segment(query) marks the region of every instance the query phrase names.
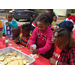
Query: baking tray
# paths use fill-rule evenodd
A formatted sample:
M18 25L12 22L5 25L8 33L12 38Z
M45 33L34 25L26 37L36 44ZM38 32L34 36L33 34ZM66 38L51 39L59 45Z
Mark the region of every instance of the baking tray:
M28 61L27 65L33 64L32 63L36 60L32 57L31 57L28 55L24 53L19 51L16 49L12 47L5 47L7 48L0 49L0 56L5 54L8 53L13 53L15 50L17 52L17 56L16 57L18 58L27 59ZM3 65L1 62L0 63L1 64Z

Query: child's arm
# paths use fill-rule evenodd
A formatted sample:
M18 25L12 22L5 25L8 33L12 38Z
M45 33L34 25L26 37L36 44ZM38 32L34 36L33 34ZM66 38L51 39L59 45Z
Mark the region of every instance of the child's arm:
M17 22L13 20L12 23L10 23L8 24L12 27L18 27L18 26Z
M52 32L51 36L48 37L46 41L46 43L44 47L38 49L38 53L41 53L39 54L44 53L45 53L51 49L52 47L52 41L51 41L53 33Z
M30 46L36 43L37 33L37 32L36 28L35 28L29 40L29 43L28 48L30 48Z
M20 35L18 38L13 41L18 44L20 43L19 38L20 40Z

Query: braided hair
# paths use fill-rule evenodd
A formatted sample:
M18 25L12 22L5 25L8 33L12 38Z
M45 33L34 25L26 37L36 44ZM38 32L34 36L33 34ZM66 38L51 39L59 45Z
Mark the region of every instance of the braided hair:
M42 22L46 24L50 22L49 21L47 17L46 16L42 16L38 18L37 22L40 21L38 22Z

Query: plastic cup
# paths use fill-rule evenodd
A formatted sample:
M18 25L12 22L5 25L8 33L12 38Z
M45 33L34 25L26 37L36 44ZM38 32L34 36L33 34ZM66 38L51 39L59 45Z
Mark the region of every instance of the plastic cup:
M5 44L5 37L2 37L3 43L4 46Z
M33 44L32 46L35 51L36 48L36 44Z
M9 25L5 23L9 21L7 20L6 20L4 21L6 26Z
M8 40L5 40L5 44L7 48L8 46Z

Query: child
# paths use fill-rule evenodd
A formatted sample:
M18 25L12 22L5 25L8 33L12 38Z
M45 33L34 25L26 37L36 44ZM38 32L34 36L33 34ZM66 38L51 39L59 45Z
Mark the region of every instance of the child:
M50 64L57 65L75 65L75 42L70 33L67 29L63 28L61 28L57 30L54 32L54 34L52 38L53 43L54 41L55 46L57 46L60 50L61 48L61 51L60 56L58 60L54 58L50 58L49 60Z
M17 37L19 38L15 40L16 43L20 43L24 46L27 47L28 45L29 40L30 36L31 26L30 24L23 24L22 27L22 34L19 35L21 36Z
M31 37L30 38L28 47L29 47L32 54L37 54L35 53L43 54L41 55L47 58L49 58L47 54L46 56L46 53L49 54L48 50L49 51L51 49L52 45L52 41L51 40L53 33L50 27L50 24L48 18L46 16L42 16L38 18L37 22L37 26L34 30ZM37 47L38 48L34 50L32 46L34 44L36 44Z
M66 14L65 18L62 22L67 20L65 19L69 19L67 18L72 14ZM59 25L61 23L56 24Z
M70 15L66 20L67 21L64 21L59 24L59 28L65 28L69 30L72 35L73 31L72 31L74 27L75 21L75 16L74 15Z
M56 23L57 26L57 24L58 14L56 12L54 18L53 16L53 21L57 22Z
M66 21L66 19L72 14L66 14L65 19L62 21Z
M52 18L56 15L55 14L53 10L54 9L46 9L46 12L50 14L51 14Z
M16 27L12 29L13 40L14 40L18 38L20 33L20 28L18 27Z
M36 18L38 15L36 14L34 14L32 20L31 18L30 24L32 24L32 23Z
M3 35L5 35L10 38L12 39L12 30L11 32L12 28L17 27L19 26L17 25L16 21L12 20L12 14L8 13L6 16L7 22L4 22L3 24L4 28L3 26L3 33L2 31Z
M66 20L66 21L61 22L58 26L58 28L65 28L70 31L71 35L73 33L72 29L74 28L75 20L75 16L74 15L70 15ZM57 29L56 27L55 30Z
M46 16L48 19L50 24L50 26L53 20L53 17L56 15L53 13L53 9L47 9L47 11L42 13L39 15L37 17L32 23L32 29L33 31L36 26L37 28L37 21L39 17Z
M2 37L2 33L3 25L0 19L0 37Z

